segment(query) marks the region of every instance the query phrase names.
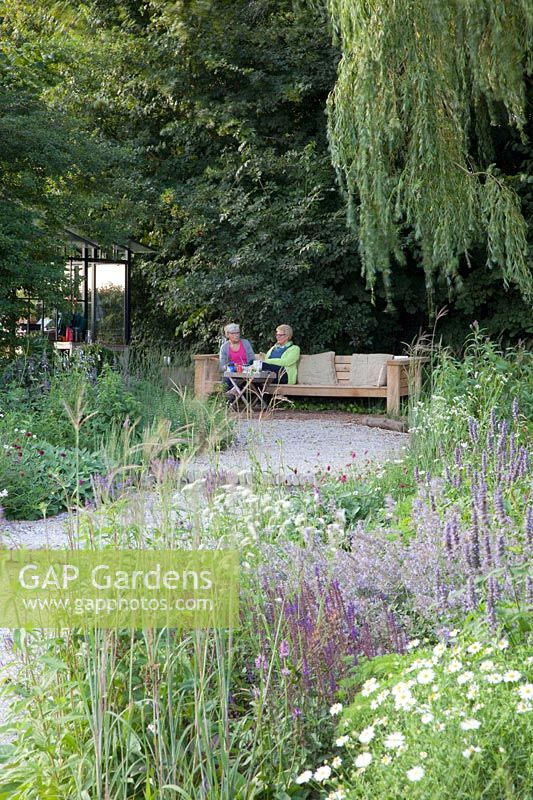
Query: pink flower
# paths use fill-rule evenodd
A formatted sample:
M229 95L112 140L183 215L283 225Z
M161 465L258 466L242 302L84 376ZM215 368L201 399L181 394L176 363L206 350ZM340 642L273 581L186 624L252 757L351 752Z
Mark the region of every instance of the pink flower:
M288 642L284 639L281 643L279 649L279 654L280 658L285 659L288 657L289 653L289 646Z

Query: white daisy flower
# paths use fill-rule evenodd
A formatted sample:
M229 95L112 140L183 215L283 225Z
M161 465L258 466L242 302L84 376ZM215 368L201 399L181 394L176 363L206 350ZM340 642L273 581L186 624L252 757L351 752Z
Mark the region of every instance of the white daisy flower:
M416 649L420 644L420 639L412 639L406 646L407 650L409 650Z
M532 710L533 706L530 705L522 701L521 701L517 704L516 709L517 713L525 713Z
M425 770L420 766L415 766L406 772L407 777L410 781L415 782L419 781L423 778L425 774Z
M343 709L343 705L340 703L336 703L330 707L329 712L331 716L335 716L341 713Z
M296 784L300 784L300 785L308 783L312 778L313 774L311 770L306 770L299 775L298 775L296 779L295 780Z
M346 745L346 744L349 740L349 736L348 735L344 735L342 736L337 738L335 743L337 747L342 747Z
M360 734L358 738L359 742L363 744L368 744L375 736L374 727L369 726L363 730Z
M408 683L404 682L399 682L393 686L391 691L394 697L395 696L405 692L409 692L409 687Z
M521 673L516 670L510 670L506 672L505 672L503 676L503 680L506 682L517 682L521 677Z
M474 719L465 719L460 724L461 729L466 731L479 729L481 724L478 720Z
M466 649L467 652L471 654L476 654L482 650L482 644L476 641L469 645Z
M421 715L421 722L424 724L428 724L432 722L434 719L433 713L427 712Z
M416 700L408 689L406 692L400 693L395 696L395 706L396 710L411 710L416 704Z
M361 689L361 694L366 697L376 691L379 685L377 680L375 678L371 678L364 683Z
M499 650L504 650L508 648L509 647L509 643L508 639L504 638L503 638L498 641L497 646Z
M487 683L495 685L501 683L503 680L503 676L499 673L492 673L485 676L485 680Z
M435 678L435 674L433 669L427 668L422 670L418 673L417 678L418 683L424 685L429 684L433 682Z
M427 659L418 659L413 661L411 665L408 670L410 672L425 668L432 668L433 662Z
M391 764L392 762L392 758L390 755L386 754L381 757L381 763L386 766Z
M332 767L336 769L337 769L341 766L342 762L342 758L338 756L337 756L332 759Z
M486 660L480 663L479 667L480 671L486 672L490 672L494 670L495 668L494 662L491 660Z
M373 759L371 752L363 752L358 755L355 760L355 767L359 769L364 769L369 766Z
M449 663L446 668L447 673L454 673L459 672L462 668L462 663L457 659L452 659Z
M387 749L397 749L405 744L405 736L400 732L393 732L386 737L384 741L384 747Z
M323 782L329 779L331 775L331 767L328 765L323 765L316 770L313 777L317 782Z
M533 684L529 683L518 687L518 692L522 700L528 702L533 699Z
M466 671L457 676L457 684L462 685L471 681L474 679L474 673L471 671Z
M433 648L433 653L436 658L439 658L445 653L446 649L446 645L442 642L438 644Z

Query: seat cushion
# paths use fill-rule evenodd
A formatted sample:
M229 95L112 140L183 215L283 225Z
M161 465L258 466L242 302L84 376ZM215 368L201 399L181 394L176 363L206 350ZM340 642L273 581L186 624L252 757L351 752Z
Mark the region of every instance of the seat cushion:
M333 386L337 385L337 378L335 368L335 353L332 351L322 353L313 355L302 355L298 363L298 383L306 385L326 385Z
M353 354L352 356L349 383L353 386L386 386L387 378L387 367L386 362L392 358L392 354Z

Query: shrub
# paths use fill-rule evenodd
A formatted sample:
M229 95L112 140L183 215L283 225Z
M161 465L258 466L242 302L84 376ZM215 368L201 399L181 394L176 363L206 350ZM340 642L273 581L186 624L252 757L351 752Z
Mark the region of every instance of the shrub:
M426 798L484 800L528 800L533 782L533 761L530 744L533 733L533 659L525 647L512 649L505 638L496 643L470 641L436 645L432 650L415 652L416 657L387 659L383 677L366 679L352 705L343 714L338 729L332 758L301 775L299 781L330 789L329 798L357 800L377 797L409 800ZM375 666L379 672L379 658Z
M533 419L533 355L522 348L502 350L474 326L473 331L460 358L445 349L438 352L429 383L429 397L415 404L411 411L411 440L413 458L419 468L434 473L442 462L450 461L453 457L453 450L459 443L468 441L468 420L473 419L483 435L494 417L498 422L508 417L513 400L517 401L524 415L523 422Z
M0 484L3 494L1 503L7 517L15 519L34 519L44 515L53 515L72 505L82 504L92 497L92 480L94 475L104 471L104 466L97 457L82 449L70 448L62 448L39 441L31 431L18 430L16 439L2 445L3 456L0 460Z

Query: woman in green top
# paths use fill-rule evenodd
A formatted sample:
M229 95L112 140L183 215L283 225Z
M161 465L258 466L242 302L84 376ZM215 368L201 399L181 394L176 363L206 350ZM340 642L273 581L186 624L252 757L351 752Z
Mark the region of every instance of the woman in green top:
M297 363L300 357L300 348L292 342L293 331L290 325L278 325L276 332L276 344L271 347L262 363L262 370L275 372L277 376L277 383L284 384L295 384L297 381Z

